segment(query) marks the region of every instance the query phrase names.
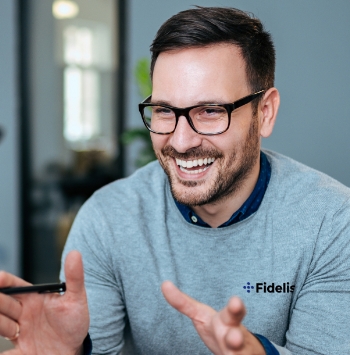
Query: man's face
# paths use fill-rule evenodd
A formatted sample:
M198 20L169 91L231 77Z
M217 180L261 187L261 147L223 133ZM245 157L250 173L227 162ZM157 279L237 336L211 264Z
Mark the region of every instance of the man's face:
M223 134L212 136L204 136L193 131L184 116L180 117L175 132L169 135L151 134L154 149L159 161L169 178L172 193L176 200L190 206L198 206L223 200L234 193L238 192L252 171L258 169L260 145L259 126L258 117L252 117L252 105L248 104L234 111L231 115L231 121L230 128ZM152 102L162 102L179 108L191 106L203 103L231 103L251 93L246 80L245 64L239 50L236 46L228 44L220 44L207 47L186 49L161 53L157 59L153 75L153 83Z

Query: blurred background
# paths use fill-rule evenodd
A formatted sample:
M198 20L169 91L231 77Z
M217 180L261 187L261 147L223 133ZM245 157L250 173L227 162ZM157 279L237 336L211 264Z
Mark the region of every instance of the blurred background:
M231 6L252 12L261 19L273 36L277 53L276 87L280 90L282 101L278 119L273 136L262 143L264 147L278 151L325 173L350 187L349 141L350 125L350 45L350 1L297 0L286 2L271 0L196 0L163 1L159 0L74 0L69 1L33 0L0 0L0 263L0 267L36 283L57 281L60 264L60 255L71 224L78 209L95 190L112 181L129 175L138 167L153 159L147 132L143 128L137 105L151 90L148 74L149 46L159 26L170 16L195 4L206 6Z

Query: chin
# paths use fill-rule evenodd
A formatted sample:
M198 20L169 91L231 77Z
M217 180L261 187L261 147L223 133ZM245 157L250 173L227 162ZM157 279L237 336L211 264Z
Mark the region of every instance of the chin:
M205 194L205 190L204 188L196 187L191 187L185 186L180 183L176 184L176 186L170 182L171 190L173 196L176 200L182 204L189 206L198 206L204 204L205 204L205 199L203 199L203 195ZM195 182L190 182L193 183L197 183Z

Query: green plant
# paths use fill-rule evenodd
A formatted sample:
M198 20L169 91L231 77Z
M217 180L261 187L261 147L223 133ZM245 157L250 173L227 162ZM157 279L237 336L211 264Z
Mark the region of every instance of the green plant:
M126 145L134 143L137 140L142 140L143 147L139 151L135 163L136 167L141 167L156 159L153 149L149 131L144 127L139 127L126 130L121 137L122 143ZM134 74L138 88L141 99L143 99L150 95L152 91L152 85L149 73L150 62L148 58L140 58L135 67Z
M142 58L137 61L134 72L134 74L138 87L140 96L142 100L152 94L152 84L149 72L150 66L150 62L148 58Z

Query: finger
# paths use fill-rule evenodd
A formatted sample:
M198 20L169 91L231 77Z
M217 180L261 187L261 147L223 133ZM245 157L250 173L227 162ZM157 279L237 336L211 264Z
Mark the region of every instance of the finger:
M2 336L10 339L15 337L19 328L18 323L12 320L7 317L0 315L0 335Z
M31 285L31 284L16 276L11 274L4 271L0 271L0 288L12 287L23 286L27 286Z
M2 314L12 319L17 321L22 311L22 306L20 302L19 302L14 298L8 295L2 294L0 292L0 314Z
M230 350L235 350L237 351L242 349L244 345L244 336L242 332L239 328L230 328L225 337L225 341L227 348L232 349Z
M80 300L85 297L84 276L83 266L81 254L77 251L71 251L67 256L65 262L64 271L65 269L66 285L66 291L64 296L73 300Z
M246 313L245 307L242 301L237 297L232 297L229 301L226 307L220 311L219 315L224 324L228 325L229 326L239 326L242 321Z
M208 322L216 312L215 310L208 306L204 304L197 301L179 290L173 283L169 281L164 281L161 288L164 296L168 303L173 307L180 312L193 320L203 322Z

